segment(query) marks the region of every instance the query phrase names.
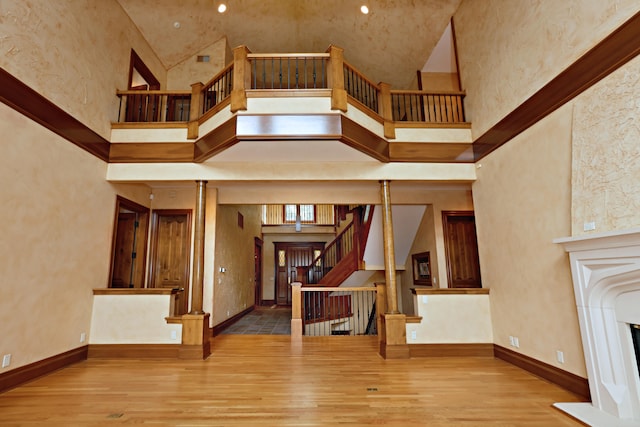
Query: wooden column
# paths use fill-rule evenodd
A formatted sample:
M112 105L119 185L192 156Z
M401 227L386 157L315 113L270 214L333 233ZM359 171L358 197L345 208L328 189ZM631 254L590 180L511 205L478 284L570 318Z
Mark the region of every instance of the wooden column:
M329 46L328 53L330 54L328 70L328 85L331 90L331 108L334 110L347 111L347 93L344 87L344 49L334 46Z
M247 104L246 89L251 88L251 70L248 58L249 49L245 46L240 46L233 49L234 62L233 69L233 88L231 92L230 106L231 112L236 112L240 110L247 110Z
M199 82L191 85L192 91L190 103L190 119L188 123L187 138L190 139L197 139L199 132L199 118L202 105L202 93L203 83Z
M391 208L389 181L383 179L381 186L384 255L385 261L385 275L387 298L387 306L385 314L380 318L384 335L380 340L380 355L386 359L400 359L409 358L409 348L406 342L406 316L398 311L394 241Z
M385 138L392 139L396 139L395 130L395 126L393 120L392 102L391 93L391 88L390 84L381 82L377 85L380 87L380 93L379 112L380 116L384 119L384 134Z
M302 304L301 289L302 283L298 282L294 282L291 284L292 290L292 302L291 335L291 341L301 341L302 337L302 329L303 325L302 318Z
M203 282L204 260L205 226L206 185L207 181L199 180L197 184L196 209L195 218L194 241L194 254L192 283L191 306L191 310L188 314L195 315L199 315L204 314L203 307Z
M389 184L388 180L380 181L381 189L383 232L384 258L385 266L385 278L387 289L387 314L398 314L397 290L396 279L395 257L394 240L392 218L390 194Z

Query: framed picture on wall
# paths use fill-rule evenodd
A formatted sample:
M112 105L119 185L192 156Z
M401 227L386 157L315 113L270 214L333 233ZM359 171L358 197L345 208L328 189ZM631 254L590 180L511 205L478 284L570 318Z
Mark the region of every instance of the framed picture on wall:
M432 284L431 274L430 257L430 252L423 252L421 253L413 254L412 257L414 285L431 286Z

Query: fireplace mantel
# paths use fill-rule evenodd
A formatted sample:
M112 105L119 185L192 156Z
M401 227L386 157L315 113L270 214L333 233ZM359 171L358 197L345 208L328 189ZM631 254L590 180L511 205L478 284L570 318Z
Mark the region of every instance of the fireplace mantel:
M627 427L640 425L640 379L629 324L640 324L640 229L627 230L556 239L554 243L561 244L569 254L575 295L592 403L556 403L557 407L588 425L608 427L621 426Z

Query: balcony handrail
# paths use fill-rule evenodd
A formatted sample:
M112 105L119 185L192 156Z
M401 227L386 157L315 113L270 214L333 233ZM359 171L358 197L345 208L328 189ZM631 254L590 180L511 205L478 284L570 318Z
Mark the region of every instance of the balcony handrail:
M344 61L344 66L352 71L360 78L370 85L377 89L379 91L380 89L379 84L375 83L353 66L346 61Z
M247 56L248 59L257 58L261 59L270 58L329 58L331 54L327 53L248 53Z
M191 96L191 91L175 90L116 90L116 96L129 95L165 95L186 96Z
M207 82L202 86L206 87L212 85L215 81L219 79L228 72L233 70L234 64L233 62L228 63L223 69L216 74Z
M390 90L390 94L405 94L418 95L451 96L466 96L466 91L443 91L421 90L403 90L394 89Z

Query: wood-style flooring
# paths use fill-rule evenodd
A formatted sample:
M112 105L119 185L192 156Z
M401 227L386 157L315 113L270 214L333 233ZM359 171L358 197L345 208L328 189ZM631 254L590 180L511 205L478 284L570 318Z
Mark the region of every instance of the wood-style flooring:
M383 360L377 353L377 337L305 337L302 345L291 344L290 337L274 335L221 335L212 340L212 355L205 361L88 359L0 395L0 426L110 426L130 424L156 426L413 426L578 426L582 425L550 406L555 402L579 401L576 396L503 361L491 358L421 358L406 360Z

